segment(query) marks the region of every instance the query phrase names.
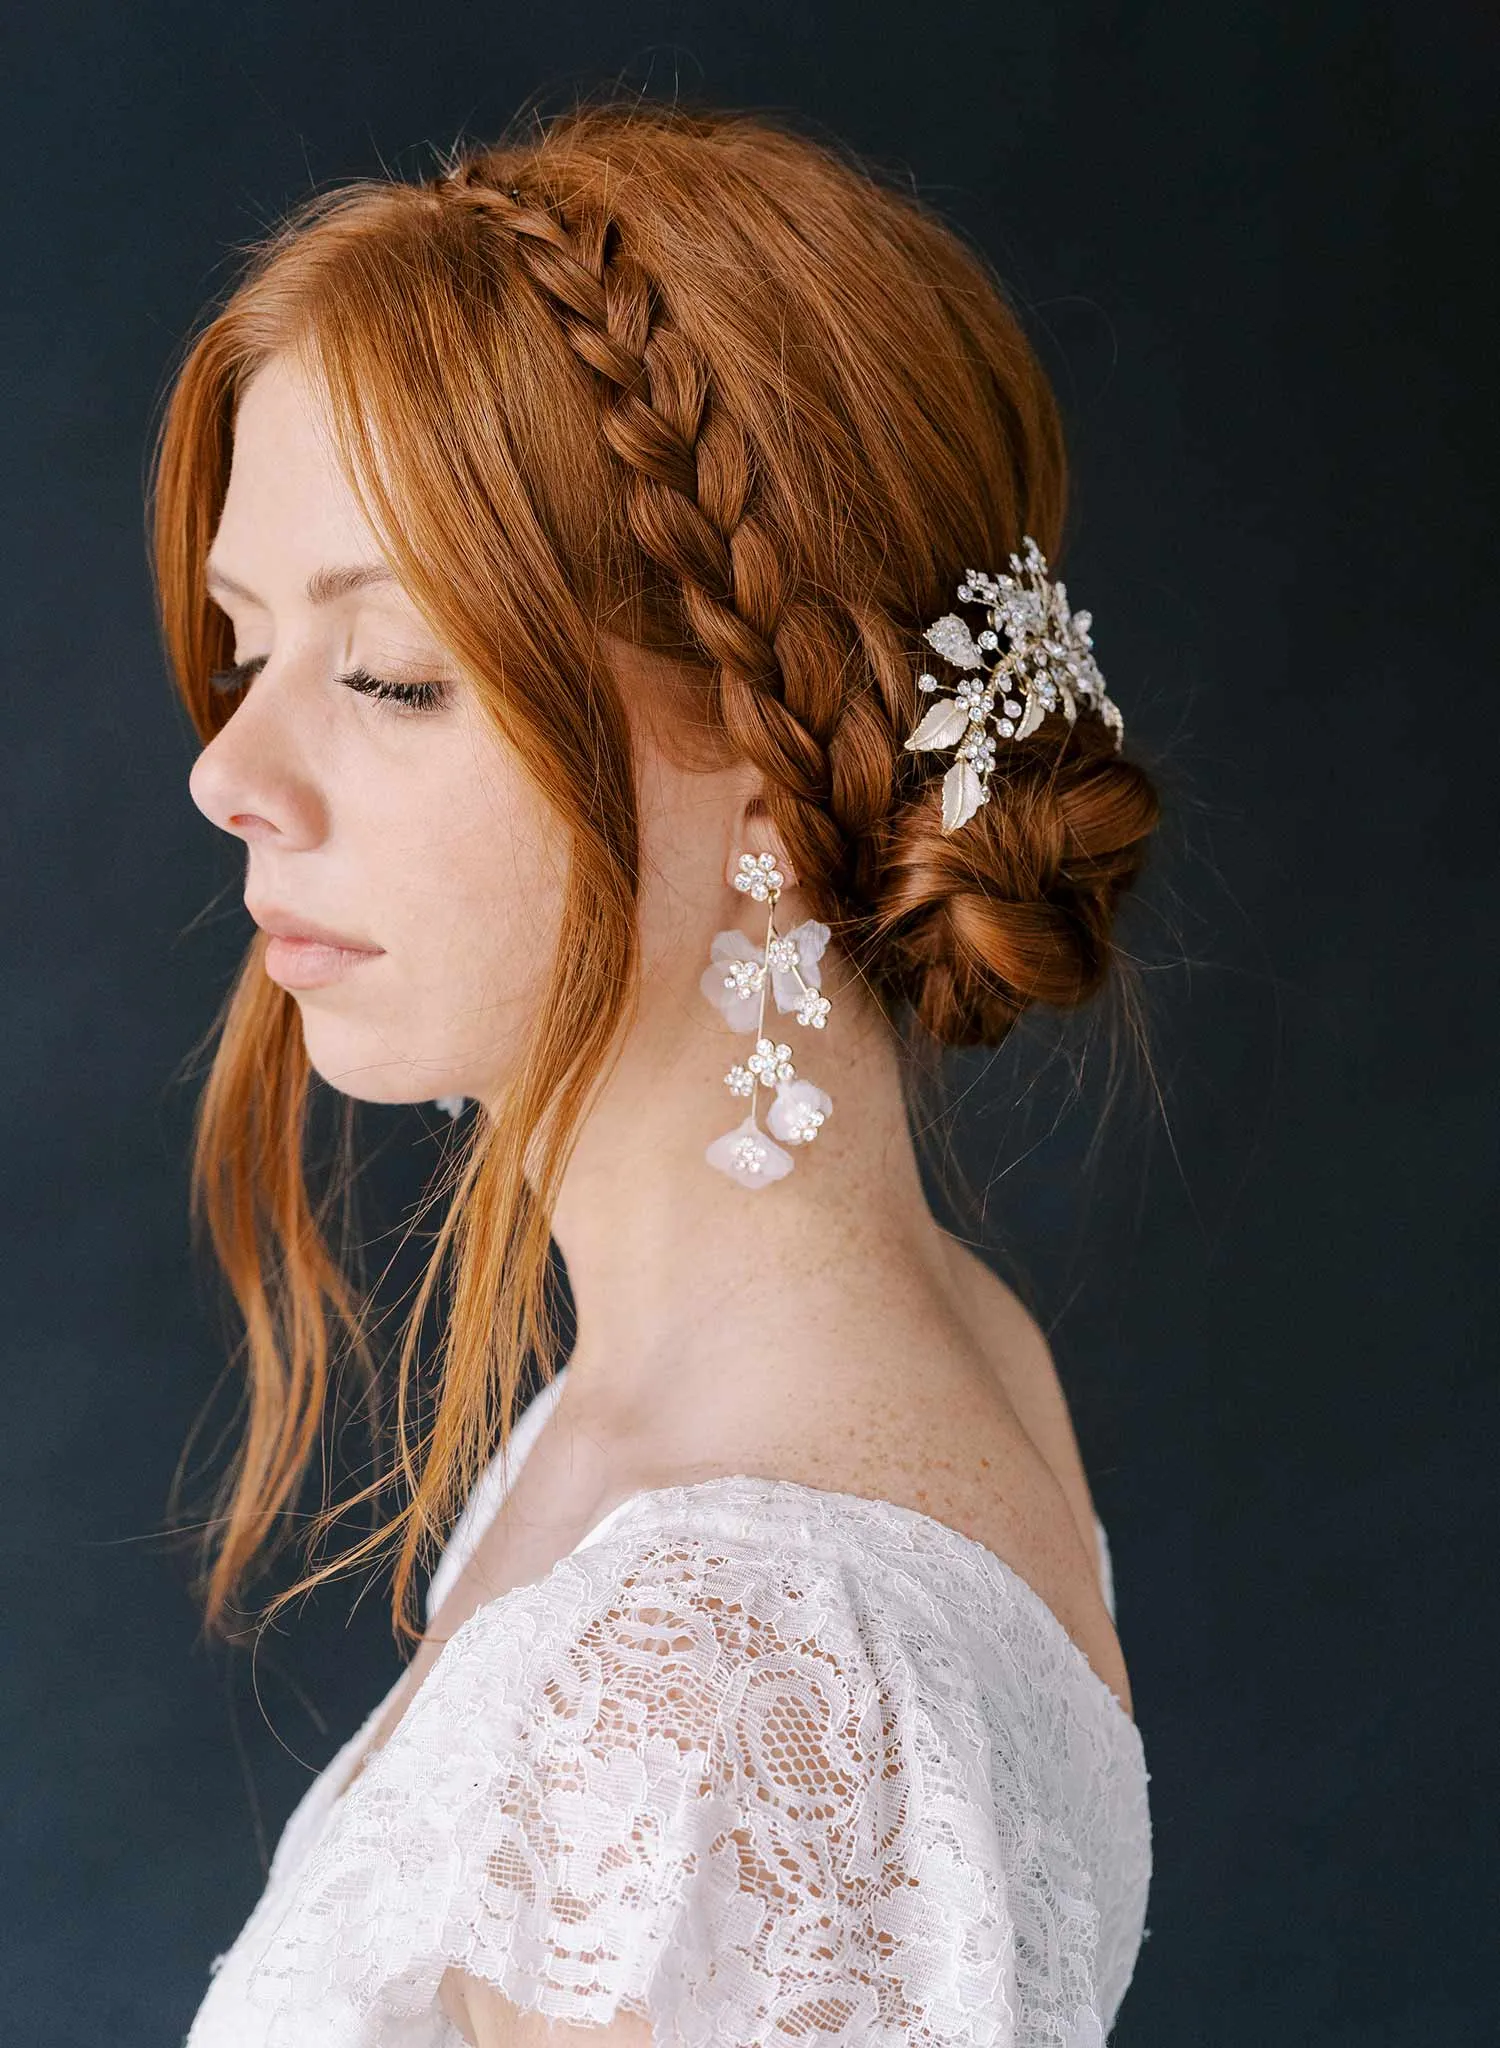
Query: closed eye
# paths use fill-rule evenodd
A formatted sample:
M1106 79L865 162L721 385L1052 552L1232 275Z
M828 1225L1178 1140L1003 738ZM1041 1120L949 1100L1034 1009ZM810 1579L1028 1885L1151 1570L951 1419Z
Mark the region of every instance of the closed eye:
M376 676L363 667L357 667L337 677L337 682L365 695L417 710L434 709L446 699L447 685L439 680L408 684L396 683ZM268 657L263 655L210 673L208 686L217 695L231 695L246 687L263 668Z
M410 684L399 684L375 676L359 666L339 677L339 682L363 694L421 710L435 708L444 701L447 693L446 685L438 681L427 681Z
M216 694L225 695L232 694L245 687L262 668L267 657L259 656L226 668L211 671L208 678L209 689Z

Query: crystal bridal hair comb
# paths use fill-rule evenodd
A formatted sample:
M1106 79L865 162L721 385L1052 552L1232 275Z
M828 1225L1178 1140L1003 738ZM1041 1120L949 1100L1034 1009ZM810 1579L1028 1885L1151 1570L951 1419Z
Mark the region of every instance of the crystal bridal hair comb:
M760 946L738 930L720 931L711 944L711 963L699 979L703 993L735 1031L754 1031L754 1050L727 1070L723 1080L733 1096L749 1099L750 1107L742 1122L706 1147L706 1161L743 1187L761 1188L793 1171L793 1150L811 1144L832 1110L831 1096L796 1072L791 1046L766 1034L766 997L769 989L780 1012L794 1012L799 1025L822 1030L833 1006L820 989L820 960L831 936L827 924L807 919L784 935L776 932L775 907L785 880L771 853L741 854L732 885L753 900L768 905L766 939ZM756 1107L760 1087L776 1091L763 1131L757 1120Z
M1117 752L1123 743L1123 718L1108 694L1092 650L1090 613L1069 610L1065 584L1049 579L1046 562L1034 539L1025 536L1022 553L1009 556L1010 575L968 570L956 591L960 603L986 606L986 622L976 635L956 612L944 615L924 630L923 639L961 676L949 695L936 697L904 744L908 751L957 748L955 762L942 780L943 833L955 832L987 801L997 739L1015 742L1030 738L1048 714L1059 709L1071 726L1082 711L1098 717L1113 734ZM917 677L917 689L928 694L944 688L937 676L925 672Z

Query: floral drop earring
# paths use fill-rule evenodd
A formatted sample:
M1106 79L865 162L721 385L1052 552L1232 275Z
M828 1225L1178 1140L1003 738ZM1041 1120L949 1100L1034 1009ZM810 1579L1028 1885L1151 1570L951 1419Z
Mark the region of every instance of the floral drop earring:
M831 937L828 925L808 919L783 935L776 931L775 908L784 879L771 853L740 855L733 887L768 908L766 938L762 947L737 930L720 931L712 941L711 962L699 981L703 992L736 1031L755 1031L755 1047L744 1062L733 1065L723 1077L733 1096L750 1099L750 1109L741 1123L706 1147L705 1159L741 1186L760 1189L792 1172L795 1162L789 1149L811 1144L832 1110L831 1097L814 1083L797 1077L789 1045L775 1040L765 1032L766 993L769 985L779 1011L794 1011L800 1024L822 1030L831 1011L831 1000L820 992L820 959ZM766 1115L769 1137L756 1120L757 1089L775 1086L775 1098Z

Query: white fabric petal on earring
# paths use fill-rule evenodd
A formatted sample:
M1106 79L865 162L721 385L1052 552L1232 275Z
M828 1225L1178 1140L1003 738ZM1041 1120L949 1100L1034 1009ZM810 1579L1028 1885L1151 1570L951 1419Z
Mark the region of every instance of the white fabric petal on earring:
M764 966L764 949L739 930L724 930L715 935L711 948L711 965L700 975L700 987L704 995L724 1017L732 1030L742 1032L755 1030L759 1011L759 994L754 989L741 996L726 981L731 963L741 961L757 966Z
M796 926L784 936L796 944L801 974L811 988L821 987L821 969L819 963L830 939L830 927L816 919L808 919ZM802 991L791 970L772 966L772 986L777 1008L784 1012L797 1010L802 999Z
M462 1112L468 1100L466 1096L458 1094L433 1099L433 1107L445 1112L455 1120Z
M708 1144L704 1156L708 1162L738 1184L751 1189L762 1188L792 1172L795 1163L791 1155L776 1144L757 1126L752 1111L737 1127Z
M799 1145L811 1143L832 1111L831 1097L815 1084L803 1078L777 1084L776 1099L767 1113L767 1126L776 1137L789 1144Z

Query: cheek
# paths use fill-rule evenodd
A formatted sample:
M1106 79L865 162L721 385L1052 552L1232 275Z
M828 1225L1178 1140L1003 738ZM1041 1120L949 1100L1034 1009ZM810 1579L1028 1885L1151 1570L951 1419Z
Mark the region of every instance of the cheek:
M400 947L402 975L412 993L468 1013L498 1008L508 1023L540 999L560 921L564 866L547 819L539 815L528 786L492 768L482 776L466 754L462 772L430 777L379 834L376 859L390 910L391 952Z

